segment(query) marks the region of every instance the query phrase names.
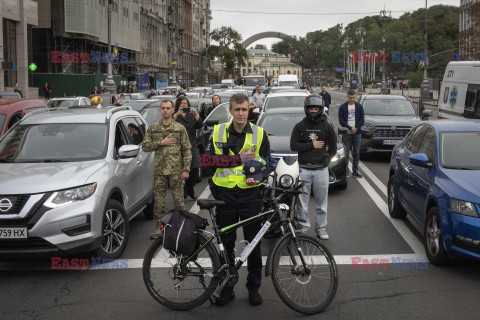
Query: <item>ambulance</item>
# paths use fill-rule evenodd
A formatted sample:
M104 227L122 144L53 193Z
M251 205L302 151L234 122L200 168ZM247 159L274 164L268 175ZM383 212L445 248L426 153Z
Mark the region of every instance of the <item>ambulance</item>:
M453 61L448 63L439 94L438 105L438 119L480 118L480 61Z

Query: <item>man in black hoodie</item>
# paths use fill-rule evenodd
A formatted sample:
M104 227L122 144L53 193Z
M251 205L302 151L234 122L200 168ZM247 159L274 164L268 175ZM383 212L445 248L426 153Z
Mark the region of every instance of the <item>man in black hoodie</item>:
M305 99L304 105L306 116L302 121L296 124L292 132L290 144L292 151L297 151L300 168L300 179L309 182L300 190L305 193L299 194L299 205L297 212L299 212L299 219L304 220L300 223L305 232L310 228L310 223L308 213L308 206L310 197L310 193L313 187L316 206L316 210L315 227L317 235L320 239L327 240L329 237L326 231L327 221L327 213L329 178L329 174L328 165L337 152L337 143L335 131L333 127L327 120L324 110L324 103L322 98L318 95L312 94Z

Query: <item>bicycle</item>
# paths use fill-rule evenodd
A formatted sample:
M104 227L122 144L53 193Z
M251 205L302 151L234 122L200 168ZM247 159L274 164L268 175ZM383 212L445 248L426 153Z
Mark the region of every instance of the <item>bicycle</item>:
M225 204L224 201L200 199L197 203L200 209L209 211L214 233L197 228L197 249L191 256L179 255L163 248L163 238L156 239L147 251L143 265L143 278L148 291L157 302L170 309L182 311L194 308L209 300L213 303L226 285L233 286L238 282L238 271L258 243L272 225L281 230L281 236L275 243L268 256L265 271L266 278L271 275L275 290L283 302L292 309L302 314L315 314L324 310L334 298L338 285L338 272L334 258L326 246L318 238L295 232L297 220L293 216L293 211L281 201L292 195L298 195L304 182L299 182L296 187L288 190L265 186L268 190L279 191L280 195L272 197L264 206L267 210L257 215L221 229L217 226L213 209L217 206ZM223 233L234 231L245 224L264 219L263 226L252 241L246 246L233 267L220 238ZM220 253L214 244L214 239L216 239Z

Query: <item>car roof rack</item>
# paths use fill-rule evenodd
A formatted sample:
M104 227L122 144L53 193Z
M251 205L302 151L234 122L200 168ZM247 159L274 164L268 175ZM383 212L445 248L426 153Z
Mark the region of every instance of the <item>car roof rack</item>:
M121 106L113 108L109 110L108 111L106 117L107 122L112 116L115 112L117 112L125 110L131 110L133 109L129 106Z
M46 108L40 108L37 110L32 111L26 114L25 115L20 121L22 121L34 115L42 113L54 111L59 110L63 110L67 109L63 107L62 108L58 107L52 108L48 108L48 107Z

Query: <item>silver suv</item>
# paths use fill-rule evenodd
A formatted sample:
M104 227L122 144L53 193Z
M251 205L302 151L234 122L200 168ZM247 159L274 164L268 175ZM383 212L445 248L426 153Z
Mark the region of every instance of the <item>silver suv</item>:
M129 221L142 211L148 219L153 216L153 153L143 153L140 146L148 126L139 113L126 107L96 109L91 108L49 109L26 116L0 140L0 259L28 258L40 255L61 255L91 252L97 256L108 259L117 259L125 249L129 236Z

